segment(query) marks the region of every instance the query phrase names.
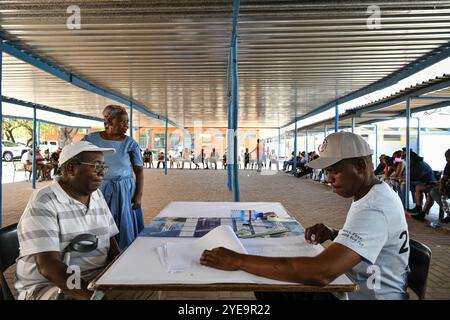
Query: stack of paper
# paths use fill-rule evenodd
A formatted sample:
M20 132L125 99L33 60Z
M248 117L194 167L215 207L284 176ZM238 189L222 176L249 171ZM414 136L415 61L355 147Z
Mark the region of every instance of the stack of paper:
M188 243L181 243L169 242L157 248L157 251L162 264L166 267L168 273L182 272L190 268L195 265L199 265L200 258L204 250L210 250L217 247L224 247L240 253L247 253L247 252L229 225L222 225L212 230L202 237Z

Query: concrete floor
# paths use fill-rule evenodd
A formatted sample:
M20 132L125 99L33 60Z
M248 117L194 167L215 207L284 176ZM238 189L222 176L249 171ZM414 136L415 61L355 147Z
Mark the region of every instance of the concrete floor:
M241 201L252 201L281 202L288 212L297 219L306 227L319 222L323 222L338 229L344 224L346 213L352 201L340 197L333 193L329 187L307 180L291 177L281 172L274 175L260 175L253 171L240 170ZM228 192L226 185L226 170L169 170L169 174L165 177L164 170L145 169L145 182L143 202L143 208L146 224L168 204L172 201L232 201L232 193ZM427 224L407 218L411 237L424 243L432 249L432 260L428 280L427 299L450 299L450 281L447 276L450 272L450 232L446 228L432 229ZM31 184L26 182L3 185L3 225L11 224L18 221L32 192ZM253 299L253 294L249 292L236 293L226 292L165 292L162 298L169 299ZM8 275L9 281L12 280L14 270L9 270ZM40 182L38 188L43 186L49 182Z

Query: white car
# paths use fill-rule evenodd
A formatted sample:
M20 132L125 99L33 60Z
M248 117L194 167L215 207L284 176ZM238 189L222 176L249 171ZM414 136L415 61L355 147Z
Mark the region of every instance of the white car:
M26 152L31 149L25 145L20 143L14 143L10 141L4 140L2 142L2 156L5 161L11 161L15 158L21 158L22 154Z
M39 147L39 148L42 154L46 149L49 149L50 154L54 152L58 149L58 145L56 141L42 141Z

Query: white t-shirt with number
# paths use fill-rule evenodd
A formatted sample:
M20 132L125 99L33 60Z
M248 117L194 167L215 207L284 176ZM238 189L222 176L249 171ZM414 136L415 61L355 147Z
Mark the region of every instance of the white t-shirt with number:
M353 202L348 213L345 224L334 241L347 247L362 257L363 261L357 265L348 274L359 286L360 290L354 293L349 294L349 299L407 299L406 290L407 283L409 254L409 235L403 207L400 198L385 182L374 185L371 189L363 198Z

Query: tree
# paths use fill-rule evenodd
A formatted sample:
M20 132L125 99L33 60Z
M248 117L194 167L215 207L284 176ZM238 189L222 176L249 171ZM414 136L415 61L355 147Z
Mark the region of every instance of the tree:
M13 142L15 142L14 131L18 129L25 129L29 136L32 136L32 126L28 120L22 120L7 118L9 119L5 119L2 123L2 129L5 134L7 140L9 140Z
M58 131L58 143L59 147L63 148L66 145L71 143L73 139L74 135L75 136L79 129L77 128L70 128L60 127L60 128Z

